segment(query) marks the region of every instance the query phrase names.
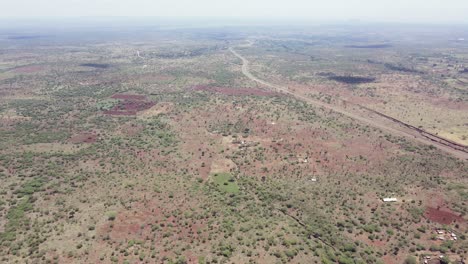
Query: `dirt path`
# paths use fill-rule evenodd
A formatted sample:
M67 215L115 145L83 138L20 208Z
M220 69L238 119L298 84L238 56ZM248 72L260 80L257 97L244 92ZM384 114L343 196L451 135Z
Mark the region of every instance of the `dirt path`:
M273 84L258 78L250 72L249 61L231 47L228 49L237 57L242 60L242 73L250 79L283 94L287 94L316 106L334 111L346 116L391 133L397 135L409 138L417 141L421 143L431 145L436 147L461 159L468 160L468 154L466 151L454 148L449 145L428 139L427 136L422 135L420 132L392 121L392 126L385 124L392 120L388 119L382 120L383 117L369 111L362 115L351 112L335 105L328 104L293 92L289 91L287 87ZM356 105L361 111L366 109L358 105Z

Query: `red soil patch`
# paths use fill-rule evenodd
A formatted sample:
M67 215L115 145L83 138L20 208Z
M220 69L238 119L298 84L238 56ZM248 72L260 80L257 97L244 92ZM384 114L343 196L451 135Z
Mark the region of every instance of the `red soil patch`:
M254 88L241 88L219 87L214 87L203 85L200 85L193 88L196 91L206 91L220 93L225 95L240 96L246 96L250 95L259 96L272 96L279 95L278 93Z
M126 116L131 115L135 115L139 112L151 108L156 104L154 102L146 100L146 96L142 95L117 94L115 94L111 98L122 100L110 110L104 112L104 114L113 115L124 115Z
M206 238L206 234L198 232L206 226L203 220L194 220L187 225L184 218L177 218L172 215L166 217L167 213L173 210L173 208L161 207L159 203L155 201L147 201L143 203L136 203L131 207L136 210L123 210L118 213L116 219L112 222L108 221L97 229L100 237L108 235L111 241L116 242L126 241L130 239L143 240L148 240L149 237L153 237L157 247L161 241L163 233L167 232L171 232L172 241L184 241L190 243L196 241L200 241L204 238ZM161 227L160 231L156 233L151 229L155 224Z
M393 264L398 263L395 258L395 256L390 255L386 255L382 257L382 261L386 264Z
M13 70L14 72L21 73L31 73L38 72L44 69L43 68L42 66L23 66L25 67L20 67Z
M442 224L450 224L454 222L463 222L464 220L463 218L450 211L449 209L439 209L431 207L427 207L426 210L425 215L429 220Z
M83 133L74 136L70 138L70 141L73 143L92 143L96 142L97 138L97 135L93 133Z

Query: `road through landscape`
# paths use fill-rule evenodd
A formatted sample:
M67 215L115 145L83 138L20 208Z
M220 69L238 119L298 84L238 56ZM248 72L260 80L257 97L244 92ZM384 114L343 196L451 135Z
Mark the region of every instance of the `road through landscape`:
M242 73L248 78L264 86L274 90L280 93L287 94L318 107L322 107L339 113L343 115L359 121L366 124L391 133L395 135L401 136L415 140L421 143L431 145L454 156L464 160L468 160L468 148L424 131L403 122L390 117L388 117L374 110L369 109L359 105L355 105L362 111L366 111L366 116L351 112L338 106L326 103L297 93L291 91L286 87L270 83L257 77L250 72L250 63L245 57L240 54L232 47L230 46L229 51L242 61ZM393 124L391 126L387 124L389 121Z

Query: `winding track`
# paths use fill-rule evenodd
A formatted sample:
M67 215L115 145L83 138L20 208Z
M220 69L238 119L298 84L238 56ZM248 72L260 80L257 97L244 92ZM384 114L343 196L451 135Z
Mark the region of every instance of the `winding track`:
M328 104L318 100L311 98L289 91L288 88L270 83L257 77L250 72L249 61L231 47L228 50L242 61L242 73L248 78L258 83L283 94L287 94L313 105L337 112L343 115L396 135L412 139L424 144L431 145L454 156L464 160L468 160L468 150L466 146L460 145L424 131L412 129L415 127L393 118L389 118L382 114L374 110L370 111L366 108L356 104L361 110L365 110L369 115L369 117L365 117L348 111L335 105ZM390 126L381 121L383 117L386 121L390 121L396 126ZM434 137L427 137L428 134ZM433 140L435 136L437 140Z

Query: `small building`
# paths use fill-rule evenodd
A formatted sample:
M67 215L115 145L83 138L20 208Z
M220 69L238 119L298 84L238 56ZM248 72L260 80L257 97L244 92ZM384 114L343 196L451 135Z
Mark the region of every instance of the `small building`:
M451 235L451 236L453 240L457 240L457 235L456 234L452 232Z
M385 202L397 202L397 198L392 197L390 198L384 198L382 199L384 203Z
M438 256L432 255L434 256L423 256L422 260L424 261L421 261L425 264L440 264L440 258Z

